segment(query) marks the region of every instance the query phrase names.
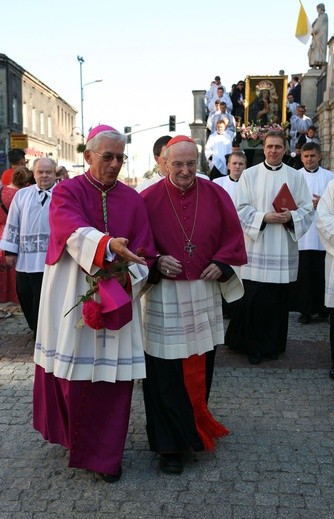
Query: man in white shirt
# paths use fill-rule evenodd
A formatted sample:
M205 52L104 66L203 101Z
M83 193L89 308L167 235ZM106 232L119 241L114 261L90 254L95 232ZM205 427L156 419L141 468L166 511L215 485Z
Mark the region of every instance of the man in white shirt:
M218 87L224 87L221 82L221 78L217 75L211 83L209 90L206 91L205 97L207 112L209 112L209 104L217 98L217 91Z
M236 186L239 180L242 173L246 168L247 164L247 160L244 151L232 151L228 158L228 162L227 166L228 168L229 174L220 178L217 178L212 181L216 183L226 190L234 202L234 195Z
M232 140L236 135L236 122L234 117L231 113L227 112L227 108L226 103L225 101L219 101L218 103L219 109L216 114L215 112L211 119L211 126L210 131L213 133L216 129L218 121L222 119L227 118L228 120L228 124L226 128L226 132L230 133Z
M334 251L333 247L334 225L334 179L327 186L318 204L316 214L316 224L320 239L326 251L325 262L325 305L330 311L330 332L331 368L329 372L329 377L334 380Z
M291 151L295 151L295 145L298 141L299 137L304 134L306 134L309 127L313 125L313 121L310 117L306 116L306 109L305 105L301 105L296 108L296 114L291 117L290 121L291 127L290 132L291 138L290 145Z
M286 104L287 112L287 120L290 120L292 116L296 115L296 111L298 106L299 106L299 103L295 102L294 97L292 93L289 93L287 96L287 106Z
M217 93L215 97L213 97L209 105L209 111L210 113L214 111L215 111L215 102L216 100L223 101L226 103L226 108L228 112L231 112L233 107L231 99L229 95L225 93L224 88L220 85L217 89Z
M315 221L313 221L307 232L298 240L299 258L299 263L297 280L292 289L291 294L291 310L299 311L301 314L297 322L304 324L309 324L312 320L312 315L318 314L320 318L328 318L329 312L324 305L325 283L325 250L320 240ZM305 179L312 197L314 210L316 211L319 200L323 194L329 182L334 179L334 173L319 166L321 159L321 152L320 145L314 142L304 143L301 149L301 157L304 167L299 170L303 175Z
M226 128L228 125L228 118L223 118L217 124L216 131L212 134L209 137L205 147L205 154L210 170L210 179L219 178L223 175L227 174L226 156L232 152L232 139L230 134L226 132Z
M3 235L0 244L0 248L5 251L7 265L16 268L16 286L18 298L24 315L31 330L36 334L39 302L47 247L49 238L49 207L52 191L56 181L56 165L54 161L48 158L42 158L35 161L33 167L33 172L36 184L19 190L15 195L10 207Z
M247 160L246 156L244 152L239 150L240 151L234 151L228 156L227 165L228 170L229 174L213 180L213 182L217 184L223 188L230 196L234 203L235 197L235 193L238 182L243 172L247 166ZM233 312L237 302L227 302L222 295L223 314L225 319L230 319Z
M210 134L214 132L216 127L216 123L221 115L220 102L217 98L214 104L215 104L215 110L210 113L207 118L206 124L206 128L207 140L210 135ZM214 127L213 125L213 121L215 117L216 121Z
M306 133L301 135L298 140L298 144L302 147L305 143L314 142L320 145L320 141L319 140L316 136L316 127L314 126L310 126L307 131Z

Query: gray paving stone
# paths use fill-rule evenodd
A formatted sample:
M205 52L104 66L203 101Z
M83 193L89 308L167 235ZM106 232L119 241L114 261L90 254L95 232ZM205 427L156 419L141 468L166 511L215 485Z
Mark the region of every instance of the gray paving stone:
M218 441L215 453L187 454L184 474L175 477L159 473L157 458L150 452L147 444L141 382L135 383L129 431L124 458L122 479L115 485L107 485L95 473L67 468L67 451L60 446L47 444L33 428L31 403L34 368L32 337L21 315L2 320L0 342L0 519L142 519L152 518L201 519L334 519L334 473L333 469L334 433L333 383L328 376L330 361L328 341L329 322L315 322L308 326L297 325L297 314L291 314L287 352L276 362L265 362L258 366L250 366L244 356L234 354L222 346L218 351L210 404L213 414L231 430L230 435Z

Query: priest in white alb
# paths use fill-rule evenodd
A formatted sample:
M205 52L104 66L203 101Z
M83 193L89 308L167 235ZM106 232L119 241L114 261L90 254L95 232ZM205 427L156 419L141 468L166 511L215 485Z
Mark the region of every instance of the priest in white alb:
M264 142L265 161L245 170L238 183L238 188L235 193L235 203L244 233L248 262L240 268L246 294L238 301L224 339L230 349L248 354L250 364L259 364L263 358L277 359L279 354L285 351L287 342L289 307L289 293L290 283L296 280L298 269L298 241L307 231L313 221L313 208L312 199L306 182L302 174L282 162L286 145L286 138L283 132L270 131L266 134ZM280 213L275 211L273 203L284 183L287 186L298 209L291 210L281 201Z

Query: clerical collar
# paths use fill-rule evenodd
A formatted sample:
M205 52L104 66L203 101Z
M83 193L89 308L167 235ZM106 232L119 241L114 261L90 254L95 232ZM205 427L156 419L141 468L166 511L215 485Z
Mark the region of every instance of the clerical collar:
M168 177L171 184L182 193L184 193L190 190L194 187L196 181L196 177L194 177L194 179L191 185L186 188L188 189L183 189L178 186L174 183L169 175Z
M305 167L304 168L306 172L314 173L318 171L319 169L319 165L316 169L312 170L310 170Z
M97 187L97 189L101 189L102 191L106 191L110 189L111 187L115 187L117 183L117 178L115 181L113 185L111 186L105 184L99 180L95 178L92 174L90 170L89 170L85 173L84 173L87 179Z
M239 179L233 179L229 174L229 177L230 181L234 182L238 182Z
M264 165L266 169L273 171L275 171L280 170L283 166L283 162L281 162L281 164L277 166L273 166L269 165L266 161L264 161Z

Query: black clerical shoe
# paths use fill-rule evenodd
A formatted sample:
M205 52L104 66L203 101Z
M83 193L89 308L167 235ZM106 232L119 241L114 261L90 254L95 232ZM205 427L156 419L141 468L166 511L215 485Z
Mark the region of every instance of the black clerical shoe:
M257 365L261 363L262 361L262 357L261 353L255 353L251 355L248 358L250 364Z
M306 314L301 314L299 318L298 317L298 322L301 324L308 324L312 322L312 317L310 315Z
M332 379L334 379L334 367L333 365L329 372L329 377Z
M182 454L178 453L160 453L159 467L162 472L169 474L181 474L183 471L183 465Z
M329 312L323 311L317 314L318 319L321 320L327 320L329 316Z
M277 360L279 357L277 353L269 353L264 356L270 360Z
M109 483L113 483L118 482L121 477L122 473L122 469L121 466L117 474L113 475L114 474L101 474L101 478L106 482Z

